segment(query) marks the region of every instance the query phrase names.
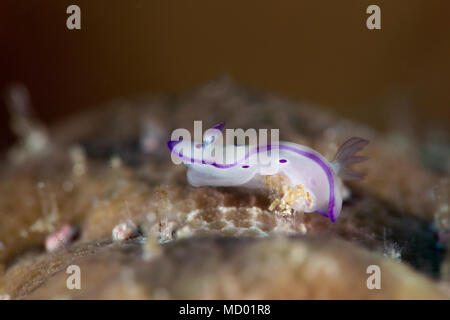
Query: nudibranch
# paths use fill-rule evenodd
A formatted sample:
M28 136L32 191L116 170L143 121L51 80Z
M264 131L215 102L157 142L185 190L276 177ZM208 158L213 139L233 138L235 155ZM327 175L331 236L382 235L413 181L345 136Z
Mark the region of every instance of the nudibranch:
M356 155L356 153L365 147L370 141L357 137L352 137L342 144L331 162L318 152L306 146L288 142L269 143L264 145L253 146L243 145L232 145L220 146L224 155L219 161L212 151L226 123L221 123L206 131L201 144L181 139L168 141L168 146L172 155L179 159L188 168L187 175L188 182L195 187L204 186L236 186L252 188L270 188L274 181L281 181L282 189L287 193L283 198L291 209L307 212L316 212L335 222L341 212L342 204L341 189L338 182L338 176L346 180L362 179L364 175L348 168L349 165L364 161L366 157ZM258 156L265 152L273 156L269 164L259 164ZM240 156L228 157L229 153Z

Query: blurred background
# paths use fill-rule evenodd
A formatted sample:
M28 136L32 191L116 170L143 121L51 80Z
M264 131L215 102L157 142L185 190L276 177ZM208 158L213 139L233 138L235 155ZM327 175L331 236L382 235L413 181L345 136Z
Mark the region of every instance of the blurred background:
M224 73L240 85L268 91L299 101L310 102L348 118L366 123L380 130L389 130L407 121L413 131L420 133L436 127L447 132L450 109L450 2L439 0L400 0L392 1L366 0L218 1L196 0L181 1L125 0L57 0L1 0L0 5L0 90L12 82L20 82L28 87L38 116L48 125L69 115L115 98L148 92L160 94L175 94L193 89ZM14 138L8 127L9 118L4 99L0 100L0 149L10 145ZM381 30L367 30L366 25L366 7L375 3L381 7ZM76 3L81 9L81 30L67 30L66 25L66 7Z

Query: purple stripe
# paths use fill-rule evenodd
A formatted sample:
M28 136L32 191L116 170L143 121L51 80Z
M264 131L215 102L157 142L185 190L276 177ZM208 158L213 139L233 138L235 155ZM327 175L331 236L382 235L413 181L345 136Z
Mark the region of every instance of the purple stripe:
M190 158L185 156L180 153L177 154L180 158L186 161L193 163L202 164L206 164L211 165L218 168L224 169L233 167L245 161L250 157L260 152L267 151L271 150L273 148L277 148L280 150L285 150L293 152L310 159L317 163L324 171L326 173L329 184L330 193L329 196L328 212L328 216L332 222L336 222L336 216L334 210L335 200L334 185L334 181L333 177L332 170L322 159L313 153L305 151L292 147L284 145L275 145L273 146L269 144L265 146L259 147L259 146L255 149L246 154L245 157L238 161L231 164L220 164L204 160L199 160L194 158ZM172 144L168 146L171 152L172 152L176 144Z
M319 164L326 174L328 179L330 192L329 193L328 216L332 222L336 222L336 216L334 210L335 201L334 186L334 181L333 177L332 170L325 162L316 155L310 152L303 151L289 146L279 145L280 150L287 150L298 154L306 157L310 159Z

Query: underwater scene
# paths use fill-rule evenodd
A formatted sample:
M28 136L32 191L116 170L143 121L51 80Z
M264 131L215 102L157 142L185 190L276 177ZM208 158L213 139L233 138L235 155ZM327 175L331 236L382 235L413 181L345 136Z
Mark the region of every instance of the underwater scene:
M248 1L60 1L51 0L5 1L0 4L0 133L0 300L371 300L450 299L450 214L449 209L450 135L450 3L444 1L406 0L390 1ZM211 316L213 311L185 305L175 311L181 315ZM266 316L272 311L263 303L237 312Z

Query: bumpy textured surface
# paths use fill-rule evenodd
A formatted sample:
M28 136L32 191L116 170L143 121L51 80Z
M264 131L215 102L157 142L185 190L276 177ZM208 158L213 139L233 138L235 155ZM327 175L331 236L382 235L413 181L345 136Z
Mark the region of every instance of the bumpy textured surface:
M99 110L77 116L48 129L48 141L40 152L29 152L23 144L1 163L0 197L0 296L4 298L120 298L128 299L203 298L357 298L431 298L447 298L450 278L450 258L446 253L450 237L450 215L448 211L448 175L436 175L422 166L417 155L404 153L383 135L363 126L334 116L312 107L267 94L241 89L226 79L218 79L191 93L175 97L140 97L112 103ZM280 128L280 139L311 146L331 159L340 144L351 136L361 136L372 141L364 153L372 159L357 167L368 175L364 181L342 184L347 196L340 218L334 224L318 214L290 213L269 209L274 193L234 188L193 188L186 183L186 168L172 164L165 144L174 128L193 129L193 120L202 120L207 127L226 120L228 128ZM45 239L66 224L78 226L79 236L58 251L45 252ZM110 240L113 227L128 221L139 228L139 236L122 242ZM67 290L65 269L73 263L81 267L82 290ZM380 265L382 276L382 290L369 290L366 285L368 265Z

